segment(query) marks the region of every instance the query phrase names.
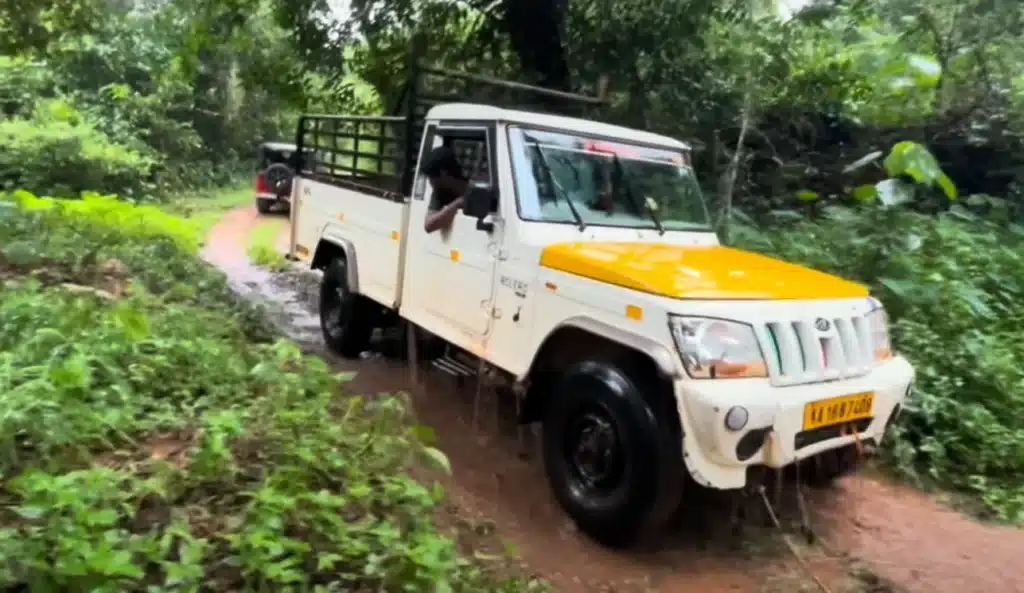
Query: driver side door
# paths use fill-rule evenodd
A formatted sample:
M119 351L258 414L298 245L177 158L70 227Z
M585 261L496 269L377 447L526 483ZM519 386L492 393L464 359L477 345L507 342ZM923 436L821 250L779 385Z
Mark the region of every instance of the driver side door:
M421 225L432 197L432 188L425 178L417 178L411 213L410 233L418 235L408 254L409 270L413 285L407 293L412 305L424 319L417 321L433 332L458 345L481 342L491 329L497 258L503 237L503 226L499 224L490 232L477 228L477 220L460 212L447 230L426 233ZM497 176L495 166L495 126L473 122L439 122L426 139L425 153L436 147L447 146L453 149L462 167L474 185L487 188L497 194Z

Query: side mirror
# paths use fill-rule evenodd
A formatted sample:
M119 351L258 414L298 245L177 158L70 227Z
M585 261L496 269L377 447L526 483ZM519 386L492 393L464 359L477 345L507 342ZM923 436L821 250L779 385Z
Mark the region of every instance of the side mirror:
M464 215L481 220L491 214L497 198L495 193L492 189L477 187L472 187L465 197L462 210Z

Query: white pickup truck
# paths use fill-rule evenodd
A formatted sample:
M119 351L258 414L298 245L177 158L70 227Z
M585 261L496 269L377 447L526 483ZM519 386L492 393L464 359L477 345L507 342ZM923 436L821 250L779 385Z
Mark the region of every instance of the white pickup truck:
M400 323L437 337L446 347L435 353L434 367L468 376L484 369L523 399L521 423L542 422L544 459L551 487L562 506L584 532L609 545L626 545L648 528L662 524L678 506L684 479L718 490L742 489L766 468L780 468L815 458L820 475L830 480L856 467L855 446L879 443L911 391L914 372L907 360L891 351L885 311L864 286L800 266L719 245L691 165L689 146L672 138L588 120L467 103L433 105L421 119L411 109L406 117L304 116L297 144L317 157L300 165L293 192L291 256L322 270L321 319L327 344L343 356L355 357L367 348L374 328ZM448 145L460 158L475 191L447 231L423 230L433 186L416 167L422 156Z

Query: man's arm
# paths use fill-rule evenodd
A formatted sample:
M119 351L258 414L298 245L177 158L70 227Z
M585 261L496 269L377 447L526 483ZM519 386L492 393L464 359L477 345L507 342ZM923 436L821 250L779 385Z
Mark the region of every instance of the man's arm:
M462 207L464 202L464 197L459 197L440 209L429 211L424 222L424 230L428 233L450 226L454 218Z

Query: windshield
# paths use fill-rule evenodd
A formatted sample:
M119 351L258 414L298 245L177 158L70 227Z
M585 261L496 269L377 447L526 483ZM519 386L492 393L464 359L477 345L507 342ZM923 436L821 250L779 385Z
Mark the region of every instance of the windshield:
M661 226L666 230L711 230L708 213L694 173L683 151L617 142L610 142L578 135L521 128L509 128L509 134L520 216L525 220L575 224L657 229Z

